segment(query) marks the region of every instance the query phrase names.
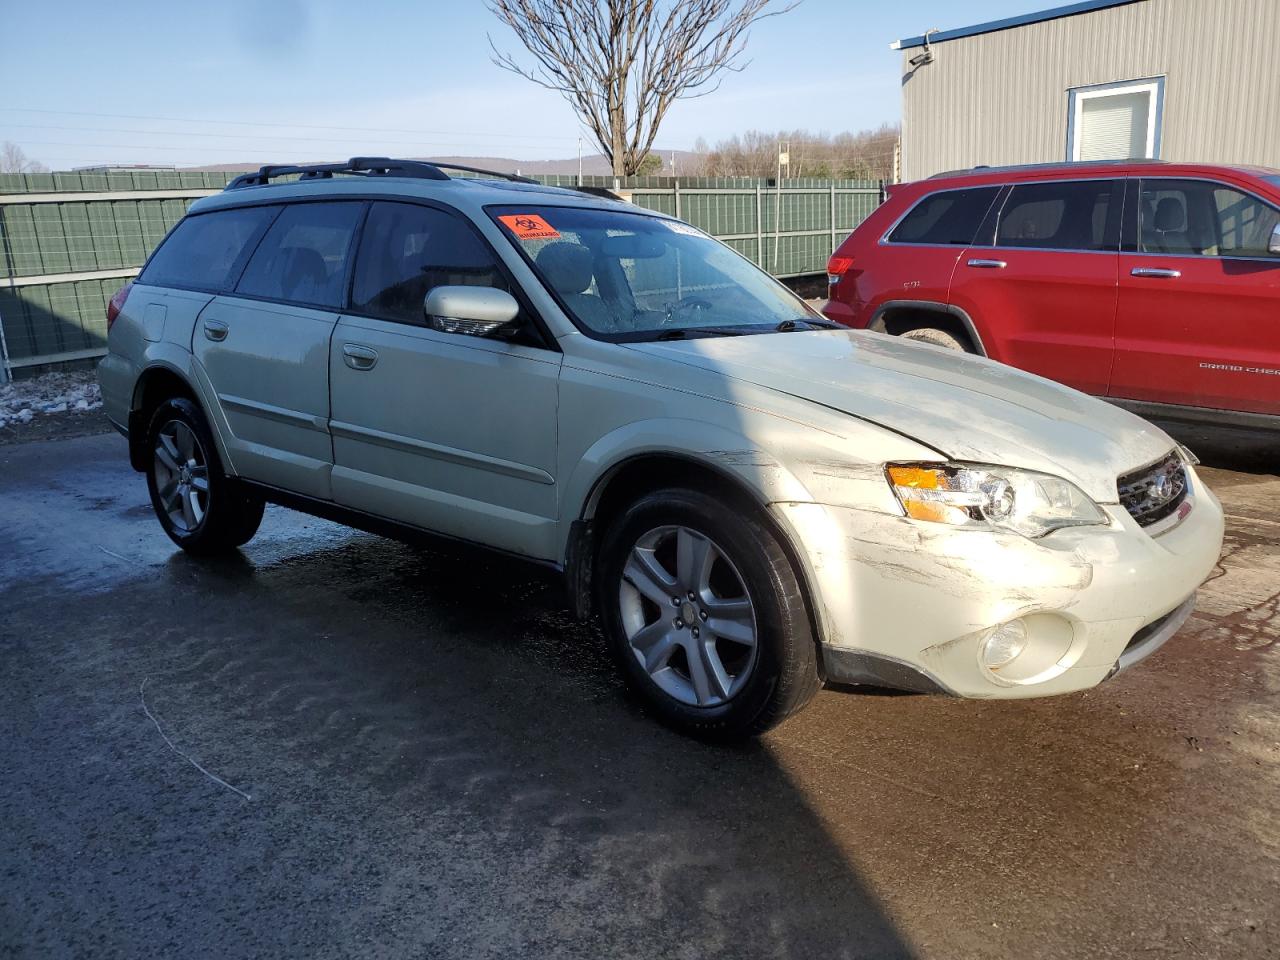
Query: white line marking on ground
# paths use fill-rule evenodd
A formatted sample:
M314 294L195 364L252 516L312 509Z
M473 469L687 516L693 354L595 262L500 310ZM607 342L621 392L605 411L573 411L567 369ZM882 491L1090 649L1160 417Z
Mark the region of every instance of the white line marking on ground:
M1258 524L1280 527L1280 521L1276 521L1259 518L1239 516L1240 515L1224 514L1227 519L1245 523Z
M188 762L207 777L217 783L238 794L247 801L253 799L249 794L228 783L210 772L189 756L178 749L167 736L156 718L148 708L145 699L145 687L150 678L146 677L142 682L140 689L140 699L144 711L171 750Z

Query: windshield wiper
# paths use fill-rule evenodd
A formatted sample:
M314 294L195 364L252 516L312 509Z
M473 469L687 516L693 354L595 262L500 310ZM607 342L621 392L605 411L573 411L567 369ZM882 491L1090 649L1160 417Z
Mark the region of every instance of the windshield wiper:
M687 327L669 329L659 333L654 339L658 341L665 341L686 339L689 335L708 336L739 336L758 331L727 327Z
M779 332L803 331L817 329L841 329L842 325L830 320L813 318L799 318L797 319L789 319L781 321L774 329Z

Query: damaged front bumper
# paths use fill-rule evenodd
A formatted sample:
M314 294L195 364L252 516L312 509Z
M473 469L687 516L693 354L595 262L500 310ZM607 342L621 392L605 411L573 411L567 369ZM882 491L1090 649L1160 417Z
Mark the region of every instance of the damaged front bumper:
M1224 520L1219 502L1190 471L1189 511L1177 523L1158 530L1144 530L1119 506L1103 505L1111 521L1107 526L1068 528L1034 541L1014 534L959 529L872 511L793 502L773 504L773 510L801 547L822 637L823 666L827 680L978 698L1015 698L1054 695L1092 687L1153 653L1175 633L1192 611L1195 591L1213 569L1220 554ZM983 648L995 629L1015 621L1026 637L1025 651L1007 665L992 669L984 663Z

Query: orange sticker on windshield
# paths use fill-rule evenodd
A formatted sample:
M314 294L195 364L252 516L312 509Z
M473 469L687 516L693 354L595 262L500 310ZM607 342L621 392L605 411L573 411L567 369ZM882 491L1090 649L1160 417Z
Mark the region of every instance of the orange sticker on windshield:
M529 214L499 216L499 220L520 240L557 239L562 235L557 231L540 216Z

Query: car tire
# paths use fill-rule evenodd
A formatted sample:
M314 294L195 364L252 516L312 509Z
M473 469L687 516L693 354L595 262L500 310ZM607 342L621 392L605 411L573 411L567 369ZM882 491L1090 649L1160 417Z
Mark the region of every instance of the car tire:
M244 492L233 478L225 476L207 420L197 405L187 398L174 398L161 403L151 417L146 436L147 465L146 474L152 506L166 534L182 549L195 555L211 555L231 551L250 540L261 524L265 501Z
M942 329L927 327L922 327L907 331L901 334L902 338L935 345L960 352L973 352L965 342L955 335Z
M690 489L674 488L657 491L635 502L611 523L602 538L597 564L596 599L610 650L629 685L664 722L682 732L711 739L736 739L761 734L805 706L820 687L816 647L807 605L793 566L774 532L752 510L735 509L733 503Z

